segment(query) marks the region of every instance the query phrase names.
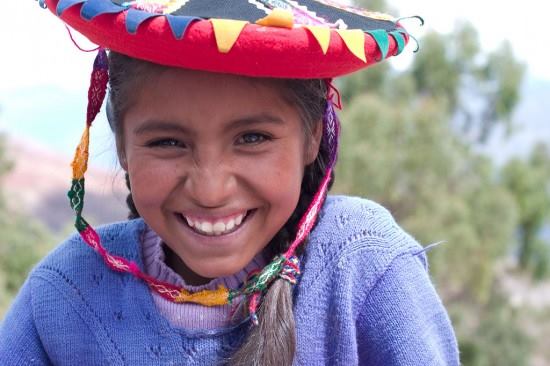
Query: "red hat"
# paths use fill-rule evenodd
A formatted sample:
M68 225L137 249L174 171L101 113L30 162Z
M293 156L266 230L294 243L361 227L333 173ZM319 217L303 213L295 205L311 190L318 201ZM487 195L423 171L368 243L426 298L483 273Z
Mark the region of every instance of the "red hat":
M233 0L45 0L47 7L65 22L100 46L137 58L164 65L207 71L263 77L298 78L329 78L346 74L368 66L401 52L409 38L405 29L389 16L338 4L334 1Z

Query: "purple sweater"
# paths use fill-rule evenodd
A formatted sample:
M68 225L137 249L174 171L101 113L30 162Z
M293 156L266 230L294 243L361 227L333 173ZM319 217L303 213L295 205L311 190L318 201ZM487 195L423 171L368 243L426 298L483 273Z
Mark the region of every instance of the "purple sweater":
M294 314L296 322L297 346L295 365L459 365L456 340L448 316L429 279L425 254L422 247L399 227L385 209L367 200L345 197L329 197L323 208L318 225L311 235L301 262L302 275L294 290ZM250 326L248 319L235 326L214 329L195 330L173 327L158 311L148 287L128 274L116 273L107 269L100 258L75 235L40 262L29 276L0 327L0 365L219 365L242 341ZM143 265L139 241L147 225L141 220L134 220L102 227L99 232L108 250Z

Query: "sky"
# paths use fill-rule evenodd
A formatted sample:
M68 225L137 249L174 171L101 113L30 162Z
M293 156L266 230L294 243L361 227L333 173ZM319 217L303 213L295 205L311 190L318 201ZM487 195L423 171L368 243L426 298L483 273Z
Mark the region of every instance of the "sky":
M86 91L94 54L78 51L68 37L67 31L62 23L46 10L40 8L36 0L6 1L0 14L0 39L2 46L2 56L0 60L0 131L6 131L13 139L31 138L37 145L44 145L65 154L71 153L79 138L84 122ZM550 64L546 56L547 20L550 14L550 0L523 0L521 10L513 5L519 3L490 0L437 1L433 0L389 0L390 5L398 11L398 16L421 15L427 23L421 29L414 20L407 22L408 30L418 38L430 30L446 33L451 32L457 21L467 19L478 29L482 46L487 49L494 49L504 40L510 41L518 59L526 63L529 79L550 81ZM112 152L113 142L104 117L99 117L93 130L93 144L92 163L96 160L103 165L112 165L114 158ZM398 68L405 68L414 56L411 45L400 57L391 62ZM75 32L74 36L83 48L94 48L92 44ZM24 14L25 20L21 22L20 14Z
M550 12L550 0L524 0L520 3L513 1L481 0L462 0L458 1L436 0L392 0L388 2L399 11L401 16L420 15L425 19L426 25L422 28L413 28L409 30L412 34L421 36L426 31L433 30L443 33L451 33L457 21L468 20L478 29L480 40L483 47L488 50L494 49L506 40L510 42L518 59L525 62L530 77L550 81L550 64L548 60L548 51L546 47L548 43L547 31ZM521 8L516 7L521 3Z

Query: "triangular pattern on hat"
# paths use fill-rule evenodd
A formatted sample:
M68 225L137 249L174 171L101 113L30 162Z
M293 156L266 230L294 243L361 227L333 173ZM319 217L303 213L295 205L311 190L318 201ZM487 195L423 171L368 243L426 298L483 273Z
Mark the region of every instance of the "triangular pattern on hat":
M394 31L389 33L392 35L396 42L398 46L398 51L397 49L396 55L398 55L402 52L404 48L406 43L404 34L402 32L398 31Z
M121 6L116 4L111 1L99 0L86 0L81 9L81 15L85 20L90 20L99 15L109 13L118 13L127 9L127 7Z
M67 9L75 5L87 1L85 0L60 0L58 4L57 3L56 12L57 16L59 16Z
M305 26L306 30L307 28L315 38L319 44L322 50L323 54L326 54L328 50L330 41L331 33L331 29L327 27L323 26L322 26L308 25L310 26Z
M388 53L389 47L389 41L388 34L386 31L382 30L372 30L367 32L369 34L373 37L377 44L380 50L381 54L381 58L382 60L386 58Z
M190 24L195 21L201 20L202 19L197 17L183 16L175 16L169 14L165 15L165 16L176 39L181 40L184 36L187 29Z
M365 63L367 62L364 45L365 43L365 33L361 30L356 29L352 30L336 30L344 42L350 52Z
M157 14L131 8L126 12L126 20L125 22L128 33L132 34L136 34L139 26L146 20L151 18L160 16L162 14Z
M209 19L213 27L217 45L219 52L224 53L228 53L231 49L238 38L240 34L243 29L248 23L247 21L231 20L225 19Z

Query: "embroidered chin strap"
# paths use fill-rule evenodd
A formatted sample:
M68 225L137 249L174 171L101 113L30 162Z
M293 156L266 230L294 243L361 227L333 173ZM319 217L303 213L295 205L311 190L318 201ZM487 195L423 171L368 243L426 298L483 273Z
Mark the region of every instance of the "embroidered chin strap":
M95 60L88 93L88 103L86 125L72 163L73 176L71 188L68 194L71 206L76 215L75 226L84 241L102 257L108 267L115 271L130 273L146 282L149 287L168 300L177 303L189 302L209 306L218 306L232 303L237 297L243 297L248 303L249 315L254 324L258 324L257 311L261 298L271 283L278 277L295 284L300 273L299 261L295 254L296 249L307 237L312 229L326 196L337 154L339 130L339 121L334 109L335 106L340 108L340 96L331 81L327 81L328 90L327 97L328 101L323 120L323 147L327 149L330 157L323 180L304 216L300 220L296 237L285 253L277 256L258 273L253 276L238 290L228 289L221 285L215 290L204 290L192 293L183 288L156 279L142 272L136 263L122 257L111 255L103 246L97 233L82 216L85 190L85 176L89 154L89 130L100 109L105 97L108 81L108 64L106 51L101 47Z

